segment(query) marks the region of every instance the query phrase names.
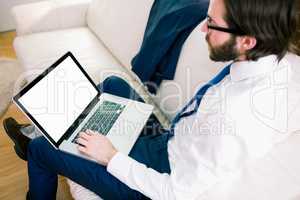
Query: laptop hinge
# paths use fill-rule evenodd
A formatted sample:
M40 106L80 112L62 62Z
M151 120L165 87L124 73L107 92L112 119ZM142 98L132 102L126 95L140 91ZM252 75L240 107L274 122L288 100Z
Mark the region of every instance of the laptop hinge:
M64 135L60 140L68 140L73 133L77 128L84 120L88 115L90 112L99 101L99 95L98 95L94 97L94 98L91 102L84 110L74 122L69 128Z

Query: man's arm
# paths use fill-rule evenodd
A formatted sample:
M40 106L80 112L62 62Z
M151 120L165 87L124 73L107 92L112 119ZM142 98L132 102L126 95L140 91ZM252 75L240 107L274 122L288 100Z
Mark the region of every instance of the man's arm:
M175 196L172 187L169 175L165 173L163 174L156 171L150 168L147 168L144 164L140 163L133 159L128 156L118 152L113 157L108 164L107 167L108 172L110 173L132 189L136 190L142 193L146 196L152 199L156 200L162 200L167 199L174 200Z
M199 135L197 140L202 142L198 144L193 144L187 152L185 158L177 158L175 168L171 175L159 173L153 169L147 167L143 164L117 151L108 138L100 134L94 134L91 130L81 134L77 142L84 146L78 146L79 151L94 159L100 164L107 167L107 171L129 187L140 192L151 199L167 200L182 199L196 199L216 184L216 183L230 180L245 162L251 159L248 154L247 147L244 138L240 135L232 135L222 134L217 136ZM260 148L256 141L254 144L255 148Z
M136 190L142 193L146 196L152 199L175 199L173 191L171 185L170 180L170 176L167 174L162 174L150 168L148 168L143 164L136 161L128 156L124 155L116 150L110 141L104 136L88 130L86 133L82 132L79 137L77 141L80 145L78 147L79 151L94 159L100 164L107 167L108 172L117 178L132 189Z

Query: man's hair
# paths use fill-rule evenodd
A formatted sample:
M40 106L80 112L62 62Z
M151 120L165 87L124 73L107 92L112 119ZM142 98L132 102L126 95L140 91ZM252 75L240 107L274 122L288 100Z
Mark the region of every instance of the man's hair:
M297 26L299 19L299 5L298 0L224 0L226 12L224 18L230 28L234 28L239 29L246 33L246 35L256 37L257 43L255 47L246 52L246 56L248 60L256 60L261 57L273 54L278 55L278 60L282 59L289 49L291 44L295 39L295 35L297 31Z
M293 40L290 46L289 51L291 51L293 53L298 55L299 57L300 55L300 10L299 8L298 15L299 15L298 18L298 27L295 35L294 36Z

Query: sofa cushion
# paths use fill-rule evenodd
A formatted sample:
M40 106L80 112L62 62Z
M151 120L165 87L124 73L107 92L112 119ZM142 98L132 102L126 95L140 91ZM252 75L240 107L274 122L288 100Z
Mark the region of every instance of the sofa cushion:
M131 69L131 59L135 56L139 49L141 45L143 37L144 32L153 0L121 0L123 1L115 0L93 0L89 8L87 18L87 23L89 27L97 36L120 61L127 68Z
M46 32L17 37L14 42L14 46L16 51L17 56L27 72L26 79L31 80L45 69L55 62L60 57L68 51L71 51L92 78L96 85L101 80L110 74L115 72L120 73L125 73L124 69L121 65L109 52L88 28L77 28L73 29L68 29L50 32ZM39 48L32 48L37 47Z

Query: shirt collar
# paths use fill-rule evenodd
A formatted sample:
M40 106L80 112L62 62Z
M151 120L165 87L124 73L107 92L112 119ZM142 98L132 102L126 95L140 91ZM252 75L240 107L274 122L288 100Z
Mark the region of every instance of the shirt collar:
M237 82L235 81L240 81L249 78L261 75L266 74L274 70L278 64L277 56L275 55L270 55L258 59L257 61L241 61L235 62L231 65L230 72L231 80Z

